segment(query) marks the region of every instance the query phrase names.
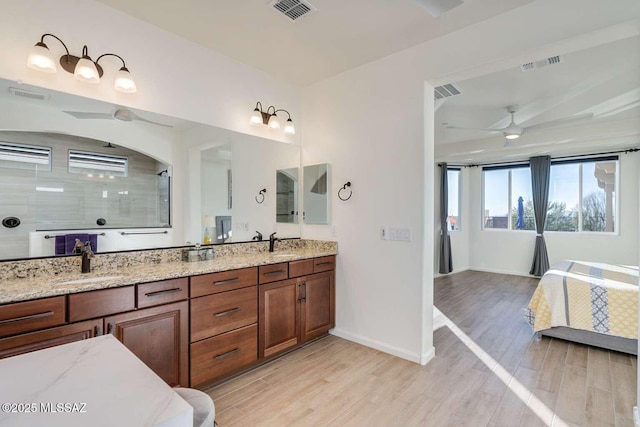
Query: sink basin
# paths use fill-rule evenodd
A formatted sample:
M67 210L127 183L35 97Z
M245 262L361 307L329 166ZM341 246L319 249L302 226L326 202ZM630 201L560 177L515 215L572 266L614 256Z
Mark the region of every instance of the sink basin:
M277 257L284 257L295 256L295 254L291 253L286 253L282 254L278 253L280 254L272 254L272 256Z
M82 279L73 280L60 283L60 284L64 285L69 284L78 284L93 283L105 281L114 280L122 277L124 276L99 276L101 277L97 277Z

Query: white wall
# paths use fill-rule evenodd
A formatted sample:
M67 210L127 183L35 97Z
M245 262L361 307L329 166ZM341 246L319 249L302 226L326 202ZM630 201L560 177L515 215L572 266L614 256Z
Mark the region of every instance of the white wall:
M637 261L639 252L639 233L638 220L640 153L620 154L620 185L619 189L620 207L620 216L619 233L614 234L604 233L586 233L544 232L545 239L551 264L567 259L634 265ZM471 174L470 185L464 193L470 198L471 210L470 267L477 270L523 275L528 275L532 263L536 232L531 231L481 230L482 208L482 168L467 168Z

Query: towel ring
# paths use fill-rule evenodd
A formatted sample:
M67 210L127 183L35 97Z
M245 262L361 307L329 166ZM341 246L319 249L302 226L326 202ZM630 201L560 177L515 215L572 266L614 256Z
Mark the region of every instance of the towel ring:
M346 182L338 191L338 198L343 201L346 201L350 199L352 195L352 190L349 190L349 194L348 197L344 198L342 197L341 193L342 191L346 191L347 187L351 187L351 182Z
M264 202L265 198L266 189L261 189L258 194L255 198L255 199L258 204L262 204ZM261 196L261 199L257 198Z

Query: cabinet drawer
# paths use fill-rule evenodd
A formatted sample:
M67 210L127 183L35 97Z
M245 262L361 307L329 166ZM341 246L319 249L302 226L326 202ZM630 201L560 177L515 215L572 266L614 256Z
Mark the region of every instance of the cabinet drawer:
M66 306L64 296L21 302L0 306L0 337L61 325L65 323Z
M142 308L174 302L180 301L188 298L188 278L181 278L149 283L139 284L136 291L137 299L137 307Z
M276 281L283 280L288 278L288 262L275 264L265 265L259 267L259 284L262 284Z
M256 285L257 283L257 276L258 270L256 267L220 272L190 277L191 295L192 298L241 288Z
M320 257L314 259L314 273L333 270L335 269L335 254L330 256Z
M307 259L305 260L291 261L289 264L289 277L292 278L298 277L311 274L314 272L314 259Z
M257 325L252 325L191 344L191 387L197 387L233 374L250 365L257 360Z
M257 322L257 285L245 288L191 299L191 342L197 341L235 329L252 324Z
M0 339L0 359L69 343L94 337L102 333L102 319L69 324L40 331L27 333L7 338Z
M115 288L78 293L69 295L69 321L72 322L105 316L133 310L135 309L135 286L127 286L123 287Z

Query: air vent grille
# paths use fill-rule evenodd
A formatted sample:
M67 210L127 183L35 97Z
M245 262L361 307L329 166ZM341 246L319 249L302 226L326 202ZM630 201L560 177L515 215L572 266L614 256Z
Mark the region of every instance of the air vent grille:
M277 12L285 16L290 20L295 21L304 16L316 11L315 7L309 3L303 0L276 0L269 3L269 6L273 7Z
M9 92L14 95L17 96L30 99L42 101L48 100L50 96L49 94L43 94L38 92L21 89L10 87Z
M457 87L450 83L440 86L434 88L434 96L436 100L458 95L462 93Z
M530 62L521 65L520 67L523 72L532 71L538 68L542 68L550 65L554 65L558 64L562 62L562 57L558 56L554 56L542 60Z

